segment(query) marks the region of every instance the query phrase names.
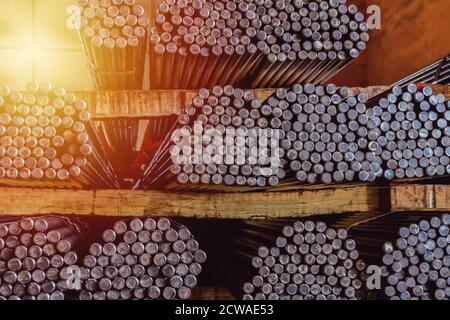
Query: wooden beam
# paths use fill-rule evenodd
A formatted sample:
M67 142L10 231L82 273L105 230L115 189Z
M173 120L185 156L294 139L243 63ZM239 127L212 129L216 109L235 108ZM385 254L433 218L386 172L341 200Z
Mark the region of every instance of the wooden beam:
M391 191L391 211L418 211L439 212L450 211L450 185L417 184L411 185L400 185L392 186Z
M0 209L0 215L35 215L50 214L73 215L126 216L159 216L205 218L224 218L241 219L265 217L279 218L284 217L300 217L324 214L333 214L349 212L373 212L379 208L379 196L378 189L367 186L284 192L261 192L228 194L214 193L171 193L155 191L103 190L92 191L76 190L10 188L0 188L0 198L2 202Z
M76 93L79 98L86 100L95 119L114 118L145 118L175 115L179 115L184 107L189 104L199 91L175 90L168 90L166 91L103 91L81 92ZM372 97L390 88L385 86L376 86L378 87L358 88L352 88L351 96L365 91L371 98ZM264 101L274 93L277 89L254 89L253 91L256 99Z
M194 289L192 293L192 300L207 300L209 301L214 300L227 301L236 300L236 299L227 287L219 286L221 287L205 287L199 286L195 288Z

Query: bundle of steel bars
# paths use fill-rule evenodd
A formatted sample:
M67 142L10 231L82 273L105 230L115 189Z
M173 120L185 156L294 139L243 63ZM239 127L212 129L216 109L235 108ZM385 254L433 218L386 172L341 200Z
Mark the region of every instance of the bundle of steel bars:
M197 286L198 278L202 270L202 265L206 260L206 253L199 249L199 244L193 237L188 228L176 224L167 219L136 219L129 221L119 221L115 223L113 228L103 232L101 243L93 243L89 249L89 254L84 257L82 271L83 289L79 294L79 300L100 300L163 299L167 300L188 299L191 295L193 288Z
M289 163L290 169L295 175L298 181L311 184L320 183L326 184L357 180L364 181L373 181L382 175L381 164L381 158L373 152L373 147L370 143L371 129L375 125L367 112L366 102L369 96L365 93L361 93L356 96L349 96L350 91L347 87L338 88L331 83L325 87L307 84L303 86L295 85L289 90L280 89L267 102L267 109L280 114L279 128L285 132L281 145L285 152L286 159Z
M148 42L148 34L147 30L150 20L145 14L144 6L136 4L136 0L77 0L72 13L73 27L77 29L96 89L143 89L143 84L146 50Z
M285 175L279 154L281 151L277 144L279 138L276 131L270 129L270 116L262 113L260 100L255 99L251 91L246 91L229 86L221 87L216 85L212 90L201 89L191 104L187 106L178 121L180 127L174 131L171 137L173 145L165 149L170 155L171 166L166 165L166 173L169 169L171 174L176 176L179 184L203 184L235 186L276 186ZM162 175L158 172L147 170L150 174L144 178L142 186L153 183Z
M432 299L439 300L450 300L450 256L449 252L450 246L449 235L450 215L447 214L440 217L434 217L421 221L417 224L412 224L408 227L403 227L399 229L399 237L395 244L387 243L383 246L385 253L383 258L383 262L390 270L387 280L389 285L384 289L385 294L392 300L418 300L416 299L428 300Z
M245 223L233 241L232 250L234 256L242 265L251 264L258 274L252 276L251 280L243 285L244 299L249 300L325 300L364 299L366 295L364 279L366 266L359 256L355 241L348 238L346 230L329 227L322 221L291 221L275 220L273 221L254 221Z
M80 245L80 236L77 226L63 218L51 217L44 217L40 218L26 218L0 223L0 300L64 300L71 289L69 279L72 274L67 267L76 265L78 258L77 249Z
M254 2L259 3L256 12L260 17L262 22L262 29L257 33L258 47L266 56L266 60L257 71L249 75L247 79L255 87L279 87L301 82L306 83L310 82L316 84L322 83L337 73L360 54L366 48L366 44L369 40L368 32L369 28L364 16L354 4L346 6L346 0L340 1L336 0L328 1L315 0L305 1L280 1L262 0Z
M369 262L381 266L381 274L383 278L382 287L379 293L379 298L384 299L399 300L448 300L450 296L449 272L450 264L450 244L449 235L450 215L434 216L430 218L430 214L401 213L403 214L389 214L380 218L354 225L349 230L349 234L356 239L362 256Z
M329 84L325 86L309 84L304 85L296 84L292 88L277 90L263 102L254 98L251 91L246 91L229 86L201 90L178 118L179 126L171 136L172 146L167 140L159 150L167 155L157 158L146 170L143 178L136 186L147 188L168 175L176 176L180 185L216 185L256 187L275 186L293 178L301 183L314 184L327 184L354 181L372 182L383 177L387 179L441 176L450 171L450 131L447 123L450 118L447 99L442 93L434 94L431 87L425 85L421 91L416 84L410 84L404 92L399 85L379 100L368 104L369 95L363 91L353 96L350 89ZM268 133L262 146L260 134L257 143L251 145L251 131L259 133ZM267 169L273 170L266 177L263 173Z
M118 188L120 185L113 167L107 157L104 147L97 130L93 124L87 103L71 92L67 92L64 88L54 87L49 83L42 83L30 82L25 92L12 91L7 85L0 85L0 178L2 183L12 185L25 185L52 186L57 185Z
M368 109L372 121L376 127L370 128L371 136L369 137L372 151L383 159L383 165L384 177L389 180L396 178L415 178L441 176L450 173L450 128L448 124L450 117L449 104L443 94L434 94L431 87L425 86L420 90L416 84L410 84L403 89L399 86L395 86L392 91L379 100L374 106Z
M190 2L166 0L160 2L155 19L156 26L152 28L152 33L150 37L151 49L150 53L151 59L150 69L151 87L157 89L167 89L172 88L181 89L207 87L217 85L234 84L241 79L253 68L257 67L257 61L262 59L253 39L261 25L261 21L255 12L256 8L255 4L248 1L211 1L199 0Z
M336 74L364 50L369 39L368 28L364 15L353 5L347 5L345 0L324 1L320 0L295 0L213 1L200 0L190 1L165 0L160 3L150 38L151 48L151 64L150 69L151 87L155 89L196 89L218 85L238 85L244 87L284 87L300 82L322 83Z
M28 85L26 93L13 91L6 85L0 86L0 178L30 180L35 179L66 180L72 177L79 177L85 164L87 157L91 156L93 150L90 144L90 137L87 131L91 117L87 105L83 100L79 100L73 93L67 92L62 88L53 88L50 83L32 83Z

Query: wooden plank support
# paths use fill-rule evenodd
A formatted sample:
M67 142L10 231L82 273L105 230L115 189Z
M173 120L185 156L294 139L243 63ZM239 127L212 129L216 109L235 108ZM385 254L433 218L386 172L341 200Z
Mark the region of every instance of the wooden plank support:
M450 185L420 184L412 184L408 185L396 185L391 187L391 211L407 211L430 212L446 212L450 211Z
M0 198L2 202L0 209L0 215L37 215L58 214L65 215L129 216L158 216L204 218L244 219L270 217L274 218L301 217L324 214L333 214L351 212L373 212L379 208L379 188L366 186L327 189L284 192L261 192L228 194L188 193L173 193L154 191L100 190L93 191L75 190L40 189L8 188L0 188Z
M221 286L219 287L205 287L199 286L195 288L194 289L192 295L192 300L214 300L225 301L236 300L234 296L232 294L228 289L229 288Z

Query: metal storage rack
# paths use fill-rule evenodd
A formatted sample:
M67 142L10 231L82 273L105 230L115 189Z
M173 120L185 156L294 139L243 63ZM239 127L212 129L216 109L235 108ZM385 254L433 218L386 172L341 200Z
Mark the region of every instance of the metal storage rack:
M2 202L0 215L36 215L41 214L113 216L118 217L151 215L196 218L248 219L255 218L293 218L324 214L336 214L350 212L375 212L384 210L403 211L441 211L450 210L450 204L446 197L450 186L431 184L416 184L418 181L380 182L371 184L361 183L354 183L338 185L301 185L294 182L268 189L243 192L228 192L224 193L210 192L206 186L202 192L195 191L127 190L85 190L63 182L47 187L30 184L23 186L19 183L13 184L9 181L1 181L0 193ZM77 94L88 101L95 120L114 119L143 119L173 116L179 114L182 108L196 93L192 91L101 91L97 92L81 92ZM276 89L257 89L253 91L258 99L264 99L271 95ZM435 87L448 95L448 86Z

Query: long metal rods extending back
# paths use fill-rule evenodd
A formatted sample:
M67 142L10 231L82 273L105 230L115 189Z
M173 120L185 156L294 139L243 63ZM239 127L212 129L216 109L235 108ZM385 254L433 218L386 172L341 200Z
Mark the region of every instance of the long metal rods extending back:
M85 53L96 88L105 90L130 89L142 89L145 64L145 58L148 41L148 35L147 30L150 20L145 14L144 7L136 3L136 0L76 0L77 5L72 7L71 26L77 30Z
M64 300L70 288L68 280L71 274L67 268L76 264L78 259L77 250L81 244L80 237L77 227L63 218L51 217L41 218L24 218L14 221L0 224L0 300Z
M190 231L185 227L176 224L167 219L156 220L149 218L144 220L136 219L129 221L119 221L115 223L113 228L103 232L101 243L94 243L90 246L89 254L84 257L82 271L83 289L79 294L80 300L99 300L164 299L168 300L181 299L187 299L191 296L192 290L197 285L198 277L202 270L202 265L206 260L206 253L199 249L199 244L192 236Z
M322 0L286 1L281 0L273 1L266 0L244 1L208 1L204 0L186 1L165 0L160 3L150 38L151 46L151 86L155 89L196 89L218 85L239 85L243 87L287 87L299 82L301 77L303 82L322 83L337 73L363 51L369 38L368 25L364 20L364 16L355 5L347 5L345 0L320 1Z
M406 87L409 83L421 83L444 84L448 84L450 81L450 55L448 55L441 59L406 77L400 80L393 85L396 86L401 86L402 88Z

